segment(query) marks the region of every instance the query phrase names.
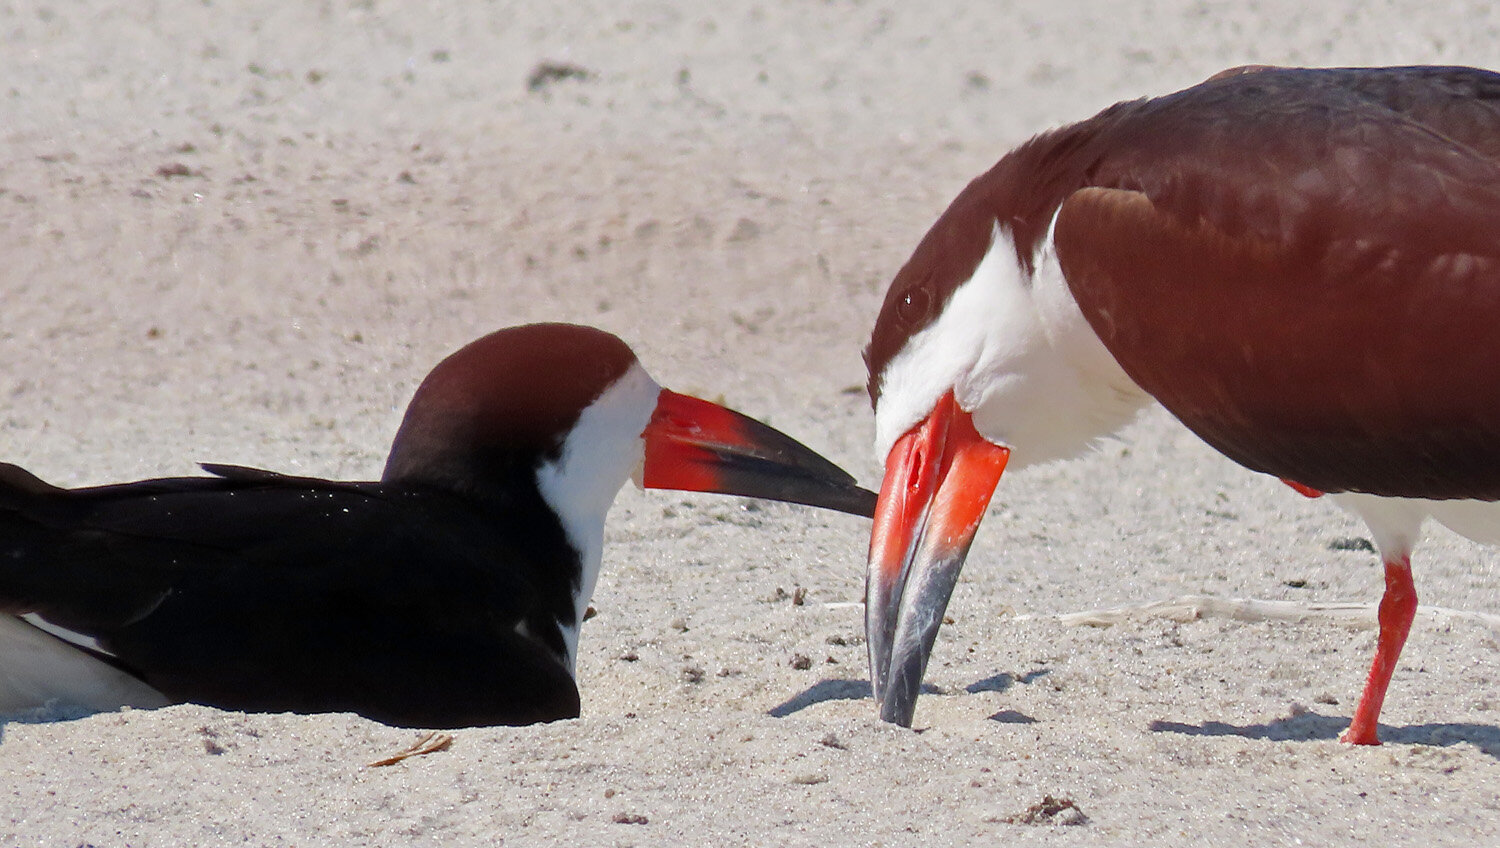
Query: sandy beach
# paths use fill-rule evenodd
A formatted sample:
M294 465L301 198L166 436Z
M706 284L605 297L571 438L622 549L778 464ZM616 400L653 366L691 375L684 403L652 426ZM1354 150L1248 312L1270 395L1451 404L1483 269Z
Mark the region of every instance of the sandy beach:
M662 385L726 402L798 437L874 487L880 482L861 352L887 284L930 224L964 184L1029 135L1129 98L1172 92L1234 65L1500 64L1500 15L1490 3L1105 2L895 4L846 0L403 4L384 2L119 4L0 3L0 456L62 486L194 473L202 460L346 479L377 478L405 403L430 366L459 346L498 327L544 319L596 324L622 336ZM1423 608L1394 678L1377 749L1339 744L1369 665L1382 572L1356 520L1225 460L1157 409L1095 454L1003 479L949 610L912 731L877 722L869 695L860 605L868 521L777 504L625 488L610 515L603 573L579 652L583 717L540 727L457 730L447 750L371 768L422 735L346 715L248 715L195 706L81 716L53 709L0 722L0 846L437 845L1425 845L1500 845L1500 555L1432 526L1413 563ZM1119 607L1089 627L1068 614ZM1348 617L1318 607L1340 602L1365 605ZM1287 602L1267 616L1247 600Z

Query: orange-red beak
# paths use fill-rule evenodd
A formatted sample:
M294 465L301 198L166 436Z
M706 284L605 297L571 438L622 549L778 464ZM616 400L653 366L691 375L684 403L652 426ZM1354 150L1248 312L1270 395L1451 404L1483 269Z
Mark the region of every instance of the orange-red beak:
M971 415L959 408L950 391L941 398L927 418L895 442L888 456L871 538L866 590L866 626L873 693L882 720L910 727L920 684L949 599L973 539L1009 457L1009 449L987 441L975 430Z
M780 431L742 414L710 402L663 389L654 413L644 432L645 454L641 485L646 488L712 492L802 504L870 517L874 514L876 494L858 486L853 477L828 460Z

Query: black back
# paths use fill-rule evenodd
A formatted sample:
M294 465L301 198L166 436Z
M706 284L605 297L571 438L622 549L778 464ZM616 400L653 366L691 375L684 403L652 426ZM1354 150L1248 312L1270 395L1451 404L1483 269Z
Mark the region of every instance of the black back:
M530 485L490 489L482 498L410 483L344 483L211 465L217 477L162 479L76 490L49 487L14 466L0 466L0 609L12 613L36 612L52 623L95 638L120 665L171 698L245 711L354 712L391 724L432 727L527 723L577 716L580 704L558 625L573 623L578 561L557 520Z

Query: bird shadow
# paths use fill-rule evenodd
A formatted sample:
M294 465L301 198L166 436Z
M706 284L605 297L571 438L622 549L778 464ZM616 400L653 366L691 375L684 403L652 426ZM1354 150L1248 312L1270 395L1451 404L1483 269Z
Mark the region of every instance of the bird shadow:
M816 704L838 700L859 700L872 698L871 684L866 680L826 679L816 683L767 711L768 716L780 718L789 716ZM930 684L924 683L920 690L922 694L935 694L941 691Z
M1337 738L1350 723L1348 717L1328 716L1309 711L1295 716L1258 724L1238 725L1217 721L1206 721L1200 725L1162 720L1152 721L1148 727L1153 732L1181 734L1195 736L1235 736L1272 741L1305 741ZM1382 742L1440 747L1469 743L1493 758L1500 759L1500 726L1474 723L1431 723L1399 727L1379 725L1379 736Z
M870 684L867 680L825 679L816 683L767 711L768 715L779 718L788 716L819 703L838 700L860 700L872 697ZM1028 684L1049 673L1050 669L1040 669L1021 674L999 673L964 686L964 691L971 694L983 692L1004 692L1016 683ZM1012 711L1003 711L990 718L1000 722L1025 723L1033 720ZM943 690L929 683L923 683L920 690L920 694L933 695L944 694Z
M1349 718L1306 711L1289 717L1256 724L1239 725L1218 721L1208 721L1198 724L1161 720L1151 722L1148 727L1153 732L1205 737L1232 736L1271 741L1306 741L1337 738L1349 724ZM1443 747L1466 743L1471 744L1490 757L1500 760L1500 726L1475 723L1431 723L1399 727L1379 725L1380 740L1388 743ZM862 700L872 698L868 680L826 679L814 684L767 711L767 715L777 718L787 717L819 703L841 700ZM966 693L1004 692L1016 684L1029 684L1051 672L1044 668L1020 674L999 673L970 684L963 689ZM1037 720L1019 711L1006 709L989 716L989 720L1004 724L1032 724ZM923 684L921 694L942 694L942 690L930 684Z
M970 684L963 689L966 693L973 694L984 692L1004 692L1016 683L1029 684L1050 673L1050 669L1043 668L1031 671L1018 675L1006 672L999 673Z
M50 703L43 706L3 713L0 713L0 745L4 742L8 731L12 725L49 724L77 720L94 715L99 711L77 706L60 706Z

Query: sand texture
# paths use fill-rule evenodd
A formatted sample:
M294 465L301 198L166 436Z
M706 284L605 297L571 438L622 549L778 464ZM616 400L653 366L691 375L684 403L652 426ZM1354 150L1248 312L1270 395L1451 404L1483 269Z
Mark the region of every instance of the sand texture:
M929 225L964 184L1029 135L1131 97L1171 92L1235 64L1500 64L1500 16L1488 2L876 2L823 0L419 4L377 0L287 3L0 2L0 457L66 486L192 473L201 460L360 480L375 477L414 386L444 354L497 327L541 319L595 323L626 338L662 385L724 401L800 437L874 487L879 482L861 353L886 285ZM941 632L913 732L877 722L868 692L860 606L867 521L797 508L626 487L610 515L604 571L579 656L584 717L543 727L459 730L447 750L371 768L421 735L348 716L245 715L196 706L0 724L0 846L985 845L1500 845L1500 626L1500 555L1433 528L1414 562L1423 613L1395 675L1378 749L1335 742L1355 704L1375 642L1370 615L1314 611L1310 605L1377 602L1382 573L1355 520L1228 463L1158 410L1092 455L1003 480ZM1124 608L1087 624L1059 615Z

